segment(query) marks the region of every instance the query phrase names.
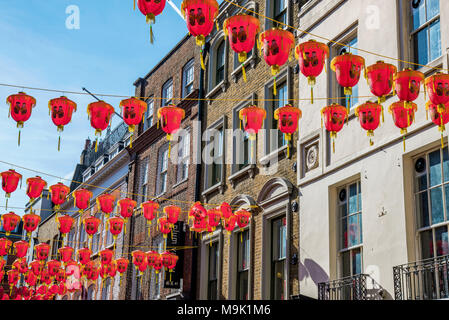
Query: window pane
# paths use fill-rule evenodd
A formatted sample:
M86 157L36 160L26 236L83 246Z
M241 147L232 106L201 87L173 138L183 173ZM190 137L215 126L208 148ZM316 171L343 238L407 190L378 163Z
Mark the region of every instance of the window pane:
M237 287L237 299L240 300L247 300L249 299L248 294L248 271L238 272Z
M344 218L343 217L347 216L347 205L348 204L344 203L340 205L339 208L340 218Z
M440 26L440 22L439 20L430 25L430 31L429 29L430 37L430 60L428 61L432 61L440 57L442 52L441 51L441 39Z
M349 186L349 214L351 214L357 212L357 185L356 183Z
M284 260L280 261L278 261L273 263L272 272L272 299L275 300L281 300L285 299L284 291L285 283L284 264Z
M356 249L351 251L352 259L352 274L354 275L363 273L362 272L362 262L361 249Z
M361 189L361 184L359 181L358 186L358 211L362 211L362 204Z
M342 221L341 224L342 228L341 232L342 238L342 249L348 248L348 236L347 218L345 218L340 221Z
M238 239L238 271L240 271L247 270L249 266L249 243L248 230L245 230L239 235L240 239Z
M426 22L426 14L425 1L421 1L421 2L418 8L414 8L412 7L413 30L416 30L420 26ZM436 0L438 1L440 0Z
M417 216L419 222L419 226L420 228L429 226L429 221L428 200L428 195L427 191L415 195L415 199Z
M428 57L428 35L427 37L428 32L427 28L425 28L414 35L414 51L415 61L419 64L423 65L427 64L429 60ZM418 68L420 67L418 66L414 66Z
M432 223L433 224L439 223L444 221L443 199L442 194L442 189L443 188L439 187L430 190L431 205Z
M444 182L449 182L449 154L448 149L446 146L443 150L443 168Z
M351 276L350 256L350 252L348 251L343 253L342 254L342 277L346 277Z
M359 214L358 214L348 217L348 247L351 247L357 245L361 243L360 240L361 232L359 222Z
M440 0L426 0L427 10L427 21L428 21L434 17L439 14L440 10L439 4ZM423 0L422 2L424 2Z
M440 150L435 151L429 154L429 163L430 187L440 184L441 184L441 167Z
M446 226L438 228L435 231L436 246L437 252L437 256L442 256L447 255L449 254L448 241L448 231Z
M427 259L433 257L433 247L432 232L433 231L429 230L427 231L421 232L420 237L421 235L421 251L422 259Z

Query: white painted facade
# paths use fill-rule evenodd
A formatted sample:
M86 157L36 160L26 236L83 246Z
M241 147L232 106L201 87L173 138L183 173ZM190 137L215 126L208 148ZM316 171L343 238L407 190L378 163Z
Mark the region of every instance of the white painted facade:
M349 122L338 135L335 144L335 153L332 153L332 143L326 130L321 128L319 112L322 108L335 102L332 98L341 96L336 89L335 73L330 70L330 60L337 55L333 49L332 43L303 33L296 36L297 43L313 39L327 44L330 48L331 56L327 65L327 73L323 72L318 78L314 90L315 102L300 101L299 106L304 113L299 125L298 156L298 172L300 236L300 294L316 298L318 294L318 283L342 278L342 265L339 242L341 238L337 207L337 190L349 182L360 181L362 206L362 272L371 276L384 291L383 298L394 299L393 267L421 259L417 222L415 216L414 193L414 161L416 156L431 150L441 149L440 134L436 126L426 116L423 88L417 101L418 109L415 120L406 136L406 149L404 153L400 129L395 126L387 107L399 100L396 96L388 98L383 105L385 112L385 121L375 132L374 145L370 146L368 139L352 109L349 118ZM381 60L397 66L398 71L407 68L408 64L367 53L361 49L406 61L413 61L412 47L410 41L410 0L311 0L302 7L300 15L300 29L337 41L345 41L350 33L357 34L359 54L364 57L367 67ZM449 13L449 1L440 0L441 46L441 57L429 63L433 67L448 68L449 29L445 28ZM300 98L308 98L311 93L306 78L300 73ZM359 96L372 96L363 74L359 84ZM307 150L315 144L317 152L310 155L311 170L307 170ZM424 67L418 70L428 76L436 71ZM356 106L367 101L367 98L361 98ZM318 159L318 164L312 160L315 154ZM447 132L444 140L447 146Z

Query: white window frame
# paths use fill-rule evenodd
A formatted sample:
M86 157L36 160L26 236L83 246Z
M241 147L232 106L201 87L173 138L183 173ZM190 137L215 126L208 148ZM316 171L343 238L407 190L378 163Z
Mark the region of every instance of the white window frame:
M168 177L168 144L165 144L159 149L158 160L157 182L156 184L157 188L156 193L158 196L163 194L167 191ZM162 190L162 182L164 187Z
M206 133L207 138L206 138L209 143L213 143L213 159L214 163L205 165L205 179L204 184L206 191L211 188L224 184L225 178L225 163L226 141L226 123L227 119L224 114L220 119L213 124L207 128ZM213 184L212 181L213 171L216 165L217 164L221 164L220 181ZM222 132L221 137L223 139L216 141L215 139L217 130ZM216 154L215 149L220 151L219 155Z
M194 85L195 73L195 60L192 58L191 60L187 62L183 68L182 80L183 84L182 89L182 97L184 98L190 94L194 90L193 83ZM186 88L190 87L191 85L191 89L188 93Z
M154 101L153 97L151 97L146 100L147 105L147 109L145 115L145 126L144 124L145 129L144 130L151 128L154 122ZM150 107L151 105L151 109Z
M161 102L162 105L165 106L171 105L173 102L173 80L174 79L170 78L163 84L162 89L162 98L163 98Z
M178 149L177 182L178 184L188 179L189 171L190 157L191 151L190 149L191 131L189 127L183 130L184 134L180 135L180 141L178 145Z

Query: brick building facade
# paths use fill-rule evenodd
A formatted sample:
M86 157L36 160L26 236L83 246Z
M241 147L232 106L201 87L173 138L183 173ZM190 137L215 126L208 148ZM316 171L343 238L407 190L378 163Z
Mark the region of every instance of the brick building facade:
M208 51L206 58L207 75L205 80L206 98L210 98L206 108L206 143L214 144L214 158L216 163L202 166L202 201L206 203L219 204L226 200L233 208L234 212L241 207L250 210L253 216L250 225L241 232L237 226L230 236L220 227L212 234L203 235L199 249L197 299L286 299L299 294L297 257L299 253L297 190L294 186L296 179L296 147L291 144L289 158L287 154L287 144L277 129L273 116L274 110L289 103L296 107L299 95L298 88L297 62L292 59L281 68L277 78L277 96L272 95L274 81L269 68L255 46L245 64L248 82L243 82L242 68L223 31L215 29L207 39ZM242 7L292 26L298 26L299 5L287 1L281 6L275 6L276 1L238 1ZM238 111L249 105L256 105L265 109L267 114L263 130L258 134L255 147L244 134L238 137L240 125ZM225 19L239 13L250 14L246 10L227 2L222 2L217 20L220 27ZM276 26L269 20L260 19L260 32ZM295 133L293 141L298 137Z
M128 148L131 155L129 182L129 191L138 204L150 200L156 201L160 204L159 215L165 206L174 205L181 207L182 212L178 220L187 222L187 213L196 195L197 167L194 157L194 146L199 130L195 123L198 116L198 105L200 69L199 51L196 47L194 38L187 35L143 78L138 79L134 84L136 88L136 96L146 97L147 107L144 123L140 125L136 131L132 149ZM142 280L132 264L127 271L126 291L121 292L121 299L194 299L195 274L192 263L195 250L188 249L175 252L179 257L178 266L182 271L180 288L164 288L163 284L165 276L163 272L156 276L154 270L144 272ZM129 258L132 262L131 252L135 250L163 252L164 240L157 228L156 218L151 227L151 238L148 234L147 222L138 208L130 221L130 231L126 236L126 240L129 245ZM169 160L169 145L165 134L157 123L157 112L159 107L173 104L185 110L185 117L181 125L178 142L172 141ZM189 237L185 224L179 224L183 246L195 246L194 239Z

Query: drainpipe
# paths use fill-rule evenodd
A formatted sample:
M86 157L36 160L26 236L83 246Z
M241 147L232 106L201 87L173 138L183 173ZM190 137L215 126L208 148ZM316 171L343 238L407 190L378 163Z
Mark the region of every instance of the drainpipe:
M198 247L199 242L197 238L193 237L192 261L191 284L191 288L189 296L189 300L196 300L198 295L197 290L197 278L198 256ZM198 98L198 113L199 131L200 139L198 143L201 151L202 144L201 137L202 137L203 127L202 123L203 119L204 107L205 103L204 98L204 91L205 71L200 67L199 91ZM202 161L201 156L196 166L196 178L195 187L194 202L200 201L201 197L201 183ZM207 51L209 50L209 43L207 42L203 50L203 59L205 59Z

